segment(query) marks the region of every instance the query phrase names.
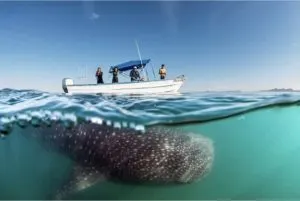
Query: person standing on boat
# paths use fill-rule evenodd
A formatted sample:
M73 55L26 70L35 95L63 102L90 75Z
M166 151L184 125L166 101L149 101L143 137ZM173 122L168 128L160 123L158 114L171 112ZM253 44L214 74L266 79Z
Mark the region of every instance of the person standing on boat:
M118 83L118 69L116 66L113 71L113 74L112 83Z
M103 83L102 84L104 83L103 78L103 72L102 72L100 67L99 66L96 72L97 84Z
M161 80L165 79L167 71L164 64L162 64L160 70L159 69L160 78Z
M133 66L135 67L131 70L130 74L131 80L131 82L140 80L140 76L139 71L138 71L136 66Z

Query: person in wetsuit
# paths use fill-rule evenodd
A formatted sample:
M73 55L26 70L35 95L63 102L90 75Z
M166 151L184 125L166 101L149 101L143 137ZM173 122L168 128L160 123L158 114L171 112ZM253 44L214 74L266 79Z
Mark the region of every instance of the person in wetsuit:
M103 72L102 72L100 67L99 66L96 72L97 84L101 84L99 83L103 84L104 83L103 78Z
M139 81L140 79L140 75L138 71L136 66L131 70L130 74L131 80L131 82L135 81Z
M113 71L113 74L112 83L118 83L118 69L116 66Z

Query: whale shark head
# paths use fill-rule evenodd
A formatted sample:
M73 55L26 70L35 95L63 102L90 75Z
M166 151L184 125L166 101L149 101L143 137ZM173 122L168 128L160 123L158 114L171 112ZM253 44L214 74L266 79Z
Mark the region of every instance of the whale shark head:
M36 128L35 136L40 138L45 146L50 147L53 151L57 151L73 160L76 165L72 174L62 189L60 189L56 198L60 198L70 193L84 189L104 179L107 179L115 181L142 184L152 183L157 184L163 184L190 183L201 179L210 172L214 158L214 150L212 140L199 134L186 133L163 127L152 127L141 129L137 129L130 127L114 126L114 123L102 122L103 123L84 122L68 128L59 123L55 123L50 126L41 126Z

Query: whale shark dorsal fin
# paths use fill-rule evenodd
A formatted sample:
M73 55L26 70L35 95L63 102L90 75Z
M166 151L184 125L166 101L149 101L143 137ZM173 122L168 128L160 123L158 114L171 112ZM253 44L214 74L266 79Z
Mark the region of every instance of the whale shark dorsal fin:
M101 181L103 181L106 179L104 175L97 170L92 167L84 167L80 166L76 165L78 166L73 167L73 170L70 176L66 181L62 187L62 188L58 190L57 194L55 196L55 200L60 200L69 195L86 189L92 186Z

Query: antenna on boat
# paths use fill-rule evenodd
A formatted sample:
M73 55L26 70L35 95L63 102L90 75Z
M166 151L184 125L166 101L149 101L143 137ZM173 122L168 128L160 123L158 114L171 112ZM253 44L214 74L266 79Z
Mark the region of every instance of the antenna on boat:
M156 75L154 71L154 67L153 66L151 62L151 65L154 78L156 79Z
M83 72L79 72L83 69L78 68L79 73L81 73L83 74L78 77L78 79L82 80L83 79L87 79L87 67L85 66L83 70L84 70L84 72L82 73Z
M143 67L142 61L142 60L139 48L137 41L136 39L135 42L137 49L139 57L141 63L141 67ZM147 79L148 81L147 71L146 74ZM143 68L143 72L144 72L144 68Z

